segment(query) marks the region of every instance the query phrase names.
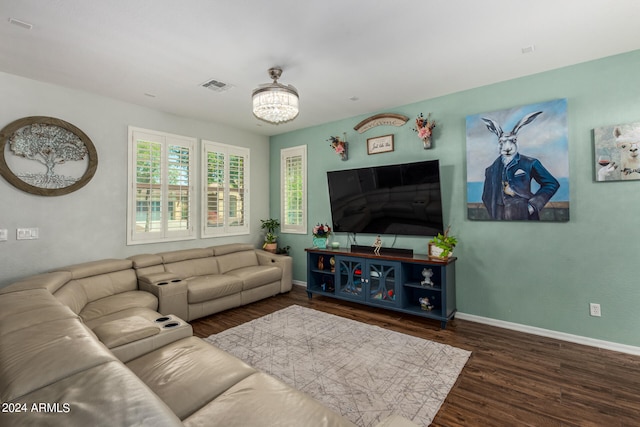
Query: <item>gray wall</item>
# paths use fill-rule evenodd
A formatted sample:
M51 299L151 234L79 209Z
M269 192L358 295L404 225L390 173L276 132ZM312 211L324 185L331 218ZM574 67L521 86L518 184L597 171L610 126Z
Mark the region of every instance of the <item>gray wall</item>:
M35 196L19 190L0 177L0 228L9 229L9 240L0 244L0 286L4 286L21 277L46 271L55 267L104 258L120 258L139 253L151 253L183 248L202 247L234 242L244 242L259 245L261 240L260 219L268 217L269 193L268 179L269 167L268 138L218 124L187 119L99 96L27 79L0 72L0 128L19 118L30 116L50 116L68 121L83 130L91 139L97 150L99 163L96 174L86 186L71 194L55 197ZM225 238L199 239L179 242L126 246L127 166L127 133L129 125L251 148L251 202L250 213L251 235ZM16 240L16 228L39 227L39 240ZM196 149L200 153L200 142ZM200 204L198 195L196 207Z

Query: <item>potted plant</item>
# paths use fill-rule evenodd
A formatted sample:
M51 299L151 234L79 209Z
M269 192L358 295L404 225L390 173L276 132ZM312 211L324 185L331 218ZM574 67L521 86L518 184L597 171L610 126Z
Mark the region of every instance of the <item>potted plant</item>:
M263 246L264 251L265 250L276 254L277 246L277 236L275 232L280 226L279 220L275 219L269 219L265 220L261 220L262 224L260 229L266 229L265 242Z
M450 225L443 233L439 233L429 242L428 249L428 256L432 258L441 259L446 259L451 256L454 249L458 242L456 237L449 235Z

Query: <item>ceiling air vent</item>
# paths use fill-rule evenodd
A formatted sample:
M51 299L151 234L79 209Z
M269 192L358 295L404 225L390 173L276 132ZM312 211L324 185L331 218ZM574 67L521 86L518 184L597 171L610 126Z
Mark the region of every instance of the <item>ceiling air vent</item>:
M234 86L223 82L218 81L214 79L211 79L201 84L201 86L207 88L216 92L223 92L228 90L232 88Z

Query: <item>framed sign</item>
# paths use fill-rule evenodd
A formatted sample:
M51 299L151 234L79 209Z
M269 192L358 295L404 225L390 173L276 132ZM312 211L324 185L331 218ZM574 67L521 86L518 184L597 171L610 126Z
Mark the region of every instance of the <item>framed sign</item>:
M57 196L67 194L82 188L91 180L96 171L98 162L96 149L88 136L77 127L63 120L44 116L33 116L17 120L4 127L0 132L0 173L7 181L20 190L33 194L45 196Z
M367 154L375 154L394 151L394 138L392 134L388 135L377 137L367 139Z

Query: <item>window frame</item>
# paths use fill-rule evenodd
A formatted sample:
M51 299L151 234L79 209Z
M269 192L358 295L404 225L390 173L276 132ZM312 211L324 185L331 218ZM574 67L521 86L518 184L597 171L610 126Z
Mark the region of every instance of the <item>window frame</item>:
M194 225L197 209L195 195L196 138L130 126L128 126L128 160L127 229L127 245L132 245L185 240L191 240L196 238ZM138 141L145 141L160 145L160 181L157 185L160 190L160 228L156 231L137 231L137 218L138 208L137 189ZM169 226L169 217L171 201L169 197L170 187L168 176L170 167L169 150L170 146L175 146L185 148L188 155L186 176L188 181L186 187L188 203L188 211L186 219L187 227L182 229L172 230Z
M280 233L299 234L307 234L307 182L307 144L298 146L281 149L280 160L280 165L281 211L280 213L281 223ZM287 159L300 156L301 160L301 169L300 173L302 181L302 189L300 195L302 199L301 206L301 224L287 224L288 215L287 198L288 185L287 172Z
M201 219L202 217L200 237L204 239L209 238L243 235L250 235L250 148L243 147L220 143L203 139L201 151ZM219 153L224 155L224 183L229 182L230 169L229 162L231 156L244 157L243 168L243 198L233 194L223 185L223 199L224 219L221 228L208 227L209 210L208 205L208 155L211 152ZM243 216L243 225L234 225L229 223L232 209L236 213L241 212ZM236 198L232 207L232 197ZM242 205L239 209L238 203Z

